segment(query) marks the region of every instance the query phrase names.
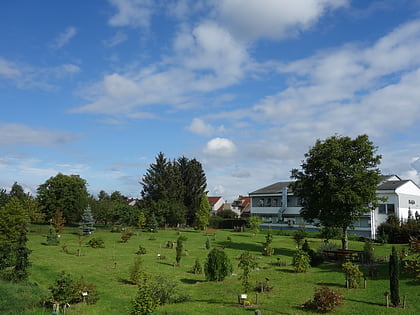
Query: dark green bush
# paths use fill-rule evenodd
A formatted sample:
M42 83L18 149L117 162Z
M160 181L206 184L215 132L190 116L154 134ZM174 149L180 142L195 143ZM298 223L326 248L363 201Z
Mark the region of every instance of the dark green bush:
M105 247L104 242L101 238L95 238L95 237L91 239L85 244L93 248L103 248Z

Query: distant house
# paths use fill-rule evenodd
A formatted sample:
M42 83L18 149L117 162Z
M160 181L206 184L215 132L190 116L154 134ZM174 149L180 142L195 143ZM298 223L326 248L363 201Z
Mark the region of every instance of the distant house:
M226 202L223 197L217 196L211 197L209 196L207 197L211 206L211 211L212 215L218 214L216 213L219 211L220 211L224 210L224 206Z
M239 195L239 197L232 202L231 206L231 210L237 214L239 218L240 217L248 217L250 214L250 197L246 196L243 196Z
M368 211L354 223L354 229L348 231L351 233L372 238L376 238L376 231L378 226L382 223L386 221L389 215L395 215L401 220L407 220L410 211L412 215L420 212L420 189L412 180L401 180L397 175L382 176L377 188L377 193L378 197L383 197L387 201L380 201L380 206L373 211ZM251 215L259 215L265 226L276 228L294 229L302 225L309 229L318 229L319 227L306 222L300 214L301 206L301 201L293 192L289 187L289 181L275 183L257 190L249 194L251 201Z

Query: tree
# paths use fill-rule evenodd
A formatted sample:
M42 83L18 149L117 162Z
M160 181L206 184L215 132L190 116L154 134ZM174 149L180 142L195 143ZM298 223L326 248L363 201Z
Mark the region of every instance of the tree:
M232 271L232 265L228 257L225 252L221 249L217 248L213 248L209 253L207 259L205 263L204 269L206 280L211 281L223 281Z
M262 222L259 216L255 215L252 215L249 220L249 224L252 232L254 236L260 232L259 227L262 223Z
M312 223L318 220L324 227L339 227L342 231L342 249L348 249L347 231L359 217L369 211L368 207L375 208L379 202L376 193L376 189L380 179L380 171L377 167L382 157L376 154L377 148L369 139L367 135L361 135L353 139L349 137L333 136L324 140L317 140L315 145L305 155L305 160L301 165L302 170L292 169L291 178L297 180L289 185L294 193L303 200L301 213L304 219Z
M60 233L64 227L65 220L63 216L63 212L59 210L56 210L54 215L51 220L51 224L54 228L56 233Z
M12 281L18 282L26 280L28 277L28 267L30 266L29 257L31 250L25 246L28 240L26 235L27 231L26 222L21 227L15 250L16 259L13 270L12 277Z
M40 185L37 190L38 198L40 205L48 220L52 218L56 210L60 210L62 211L67 222L78 222L83 212L87 205L88 198L88 194L86 186L87 182L78 175L64 175L60 173L55 176L48 179L45 183Z
M251 255L249 251L245 251L240 255L239 260L238 267L243 270L242 271L242 275L240 276L240 280L242 280L242 286L246 294L249 291L250 287L250 275L251 271L255 269L258 265L255 256Z
M140 229L144 229L146 226L146 224L147 220L145 215L143 211L139 213L137 224Z
M29 216L27 212L24 208L21 201L17 197L13 197L2 207L0 207L0 242L16 243L21 233L22 229L29 221Z
M150 278L147 274L143 274L138 281L138 288L137 293L132 303L132 306L130 314L133 315L151 315L159 304L160 303L159 299L156 299L153 288L151 284Z
M200 206L196 214L196 224L197 228L204 231L209 224L209 219L211 208L210 204L206 195L207 194L203 194L201 198Z
M180 266L180 262L183 254L183 243L188 239L184 236L180 235L177 240L176 251L176 261L178 266Z
M396 248L393 245L392 250L392 251L389 262L389 270L390 286L390 290L391 302L395 307L399 305L400 301L399 290L399 275L400 271L399 264L399 259Z
M81 234L86 235L90 235L95 229L95 227L93 226L95 222L92 216L91 210L89 204L82 215L81 221L79 224L79 229L81 230Z

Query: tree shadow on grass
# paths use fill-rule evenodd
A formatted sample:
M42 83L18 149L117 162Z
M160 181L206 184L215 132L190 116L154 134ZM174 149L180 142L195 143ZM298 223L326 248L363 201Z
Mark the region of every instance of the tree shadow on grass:
M315 283L320 286L334 287L338 287L343 288L343 285L338 283L328 282L317 282L319 283Z
M261 253L262 251L262 246L254 243L240 243L232 241L220 241L216 242L218 245L223 247L233 249L247 251L252 252L256 252Z
M205 282L204 280L190 279L183 278L182 280L181 278L181 282L187 284L195 284Z
M381 303L377 303L373 302L365 301L353 299L350 299L346 298L346 300L358 303L360 303L376 306L381 306L385 307L385 304Z
M123 284L130 285L136 285L136 284L129 280L130 279L122 278L118 278L117 281Z

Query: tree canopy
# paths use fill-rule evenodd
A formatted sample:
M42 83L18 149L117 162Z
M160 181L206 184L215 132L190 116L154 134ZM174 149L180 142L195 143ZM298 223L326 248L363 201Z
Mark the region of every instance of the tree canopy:
M65 175L60 173L55 176L48 179L45 183L40 185L37 190L37 197L42 210L45 214L47 220L51 219L56 211L57 210L62 211L67 222L77 222L79 221L84 210L87 206L88 198L87 185L85 180L78 175Z
M167 159L163 153L159 153L154 163L152 163L146 173L143 177L141 183L143 187L141 194L144 200L144 208L149 214L153 211L160 224L176 225L185 223L191 226L197 223L197 213L199 212L203 194L205 194L206 182L206 178L200 162L195 159L190 159L183 157L171 161Z
M291 178L297 180L290 185L295 195L302 198L302 208L301 213L305 220L313 223L317 221L325 227L333 227L340 228L343 232L342 245L344 249L348 247L347 240L347 231L359 217L369 211L368 207L375 208L378 200L376 193L377 186L380 179L380 171L377 167L382 157L376 154L377 148L369 139L367 135L360 135L353 139L341 136L333 136L324 140L317 140L315 144L305 155L305 159L301 165L301 170L293 168Z

